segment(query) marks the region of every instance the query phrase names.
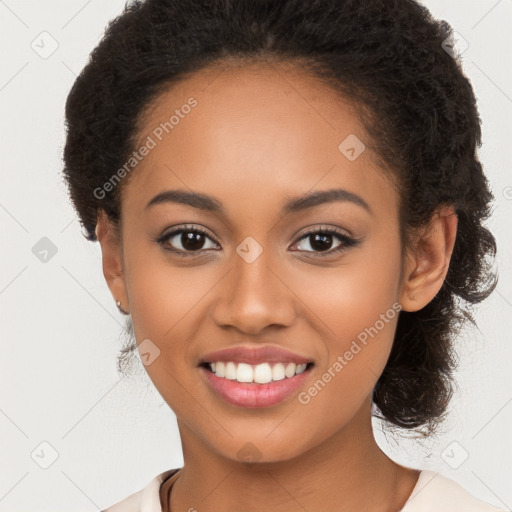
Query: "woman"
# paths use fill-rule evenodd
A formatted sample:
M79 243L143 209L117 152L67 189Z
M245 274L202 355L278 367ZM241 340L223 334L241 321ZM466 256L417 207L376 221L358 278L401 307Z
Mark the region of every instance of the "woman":
M399 465L380 450L373 435L371 417L424 436L432 435L444 419L451 394L457 329L470 315L470 307L488 296L497 283L490 266L496 250L494 236L483 226L493 198L475 153L481 134L474 94L450 47L451 28L413 0L379 1L148 0L130 3L112 23L71 90L66 107L67 132L64 175L87 238L101 243L104 277L120 310L130 317L134 337L128 353L136 348L154 385L177 416L185 466L168 470L107 511L355 511L496 511L444 476Z

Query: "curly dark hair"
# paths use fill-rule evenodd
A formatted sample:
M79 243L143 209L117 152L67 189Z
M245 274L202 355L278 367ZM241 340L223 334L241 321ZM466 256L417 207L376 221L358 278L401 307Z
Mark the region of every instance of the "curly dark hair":
M370 147L396 180L400 196L400 230L403 250L409 246L414 229L427 225L435 211L443 205L453 205L458 219L458 231L447 276L439 292L430 303L417 312L401 311L390 357L373 391L374 413L390 427L401 427L424 436L434 433L445 417L454 386L453 372L458 364L453 342L464 322L475 323L471 307L486 298L497 285L497 274L492 270L497 242L483 223L489 216L493 197L475 150L481 146L481 123L472 86L462 70L458 55L448 51L447 42L453 42L454 33L447 21L434 19L428 9L413 0L138 0L126 4L123 13L110 22L103 37L71 89L66 104L66 137L63 175L88 240L95 241L95 227L100 210L104 210L115 226L119 226L120 192L128 178L101 199L95 191L109 179L135 149L141 115L167 87L194 72L213 65L220 68L230 62L280 61L297 65L357 104ZM120 354L118 364L137 347L134 339Z

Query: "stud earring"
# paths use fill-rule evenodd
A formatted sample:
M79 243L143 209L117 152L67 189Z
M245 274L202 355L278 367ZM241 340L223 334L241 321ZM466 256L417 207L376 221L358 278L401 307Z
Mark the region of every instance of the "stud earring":
M119 299L116 303L117 306L120 312L126 315L129 314L128 312L124 310L121 306L121 302Z

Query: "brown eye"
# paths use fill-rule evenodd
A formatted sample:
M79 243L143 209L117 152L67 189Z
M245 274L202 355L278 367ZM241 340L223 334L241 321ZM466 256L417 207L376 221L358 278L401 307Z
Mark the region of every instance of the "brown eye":
M330 255L341 252L348 249L349 247L357 245L359 241L354 239L343 233L331 228L327 228L323 229L318 229L310 231L302 235L298 242L295 245L299 248L296 250L317 254L321 256L326 255ZM333 244L335 244L333 249Z
M204 250L209 250L217 248L218 244L202 229L196 227L192 228L184 228L176 229L162 236L156 240L164 249L174 253L178 253L185 256L189 253L199 253Z
M203 246L206 238L203 233L195 232L182 232L180 242L183 248L187 250L194 251L201 249Z
M317 233L315 234L308 235L307 239L309 240L309 245L313 250L318 251L325 251L330 249L334 241L333 239L333 235L326 233Z

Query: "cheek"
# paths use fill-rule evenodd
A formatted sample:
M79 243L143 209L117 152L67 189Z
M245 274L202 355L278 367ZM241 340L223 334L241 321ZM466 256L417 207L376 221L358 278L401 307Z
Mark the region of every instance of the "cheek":
M155 344L159 352L158 358L150 365L145 366L146 371L167 402L174 408L180 409L180 402L183 392L181 385L192 393L198 382L196 374L198 354L204 351L205 342L204 335L212 331L210 301L218 286L223 284L222 276L229 270L206 265L188 266L176 264L177 259L170 260L158 250L133 247L125 253L126 268L130 270L126 277L134 334L138 344L147 339Z
M356 337L361 331L372 326L391 308L388 317L395 318L393 305L399 296L400 254L398 240L394 243L388 244L374 237L372 241L366 241L363 246L346 254L337 266L315 269L315 267L303 267L303 271L293 278L295 288L307 308L320 319L324 329L331 332L331 337L343 341ZM390 336L390 329L382 329L385 336Z
M398 290L400 263L399 243L385 244L377 241L345 257L342 264L335 268L325 268L314 273L308 270L296 282L301 284L297 292L305 304L302 315L313 323L323 345L324 356L318 369L320 379L319 390L326 381L342 404L356 403L370 393L383 370L391 350L400 308Z
M314 443L324 436L329 436L343 425L347 425L368 401L389 357L392 346L398 313L392 306L380 308L363 301L360 305L361 310L352 309L343 311L336 316L336 310L327 311L326 315L331 330L321 332L327 356L321 360L321 364L314 368L314 374L311 379L310 385L300 392L297 399L303 408L304 422L310 422L312 417L323 418L321 426L310 441ZM382 311L385 320L379 318Z
M162 259L151 262L147 259L143 259L139 266L132 267L128 280L131 313L135 338L138 344L148 339L157 347L158 356L145 369L156 388L164 399L178 416L183 417L196 416L200 418L201 408L198 404L199 397L195 388L199 381L194 372L198 372L195 346L202 343L199 330L207 315L207 296L218 281L209 273L202 270L173 267ZM196 404L197 409L190 404Z
M200 266L196 267L184 267L185 259L181 267L179 257L171 258L155 241L140 241L149 236L141 227L139 235L136 230L125 232L124 257L126 272L125 278L131 313L133 319L134 329L138 329L141 336L147 337L151 335L160 338L172 329L200 299L207 292L208 281L201 277L206 277Z
M199 268L178 268L161 262L153 265L145 261L144 266L131 272L128 286L130 298L130 308L137 337L153 338L163 344L171 344L174 352L182 350L182 345L186 342L193 341L194 330L200 325L200 317L207 314L203 309L206 305L208 293L213 290L218 280L213 273Z

